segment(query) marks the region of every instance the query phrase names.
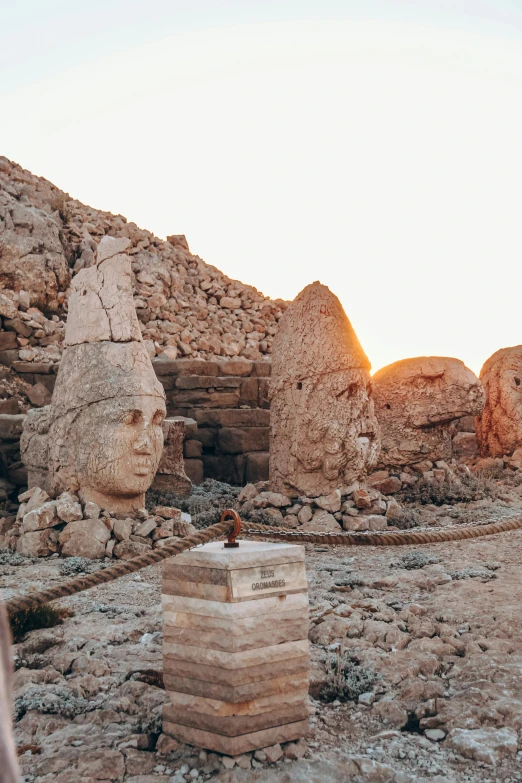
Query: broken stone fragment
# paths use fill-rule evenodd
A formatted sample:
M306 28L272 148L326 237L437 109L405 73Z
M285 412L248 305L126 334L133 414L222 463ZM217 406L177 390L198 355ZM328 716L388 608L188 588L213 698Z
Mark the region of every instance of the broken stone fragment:
M59 541L62 548L62 555L65 557L84 557L90 559L99 559L105 557L105 547L110 538L110 531L101 519L88 519L86 520L77 520L69 523L60 534Z
M83 516L81 507L76 497L65 491L56 501L56 508L58 517L63 521L67 523L82 519Z
M24 533L36 531L55 526L61 522L57 515L57 503L54 501L49 501L24 515L22 529Z

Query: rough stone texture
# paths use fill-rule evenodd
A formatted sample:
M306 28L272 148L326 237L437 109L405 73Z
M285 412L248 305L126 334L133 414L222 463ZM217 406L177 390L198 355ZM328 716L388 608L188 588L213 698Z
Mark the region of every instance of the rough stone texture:
M59 541L62 548L62 555L65 557L84 557L90 559L98 559L103 557L105 553L105 546L110 537L110 531L101 519L88 519L86 520L79 520L69 523L60 534Z
M373 377L375 396L375 409L382 433L382 448L379 458L379 466L397 466L413 464L425 459L434 460L449 459L451 455L451 422L464 416L478 414L483 408L485 397L481 383L471 371L458 359L442 357L421 357L399 361L380 370Z
M183 442L185 431L185 427L183 419L167 418L163 423L163 450L155 478L152 485L152 489L167 489L183 497L190 496L192 489L192 483L185 471L183 456Z
M370 364L338 299L329 289L317 282L303 289L281 320L279 330L274 340L272 376L270 387L271 414L270 461L270 483L274 490L293 497L303 493L310 496L326 495L340 486L360 478L375 464L380 446L378 427L373 408L372 384L369 374Z
M100 244L100 262L74 278L66 334L66 343L49 411L42 416L40 429L48 428L47 447L38 438L32 448L30 434L24 443L23 458L30 469L43 460L42 452L47 448L48 484L52 492L67 490L80 493L81 500L93 502L103 508L114 511L131 511L143 507L145 492L151 484L160 460L163 446L162 426L165 414L164 391L155 375L137 324L130 284L130 261L126 255L112 255L127 243L106 236ZM84 278L92 273L98 277L90 287ZM35 419L27 430L34 434Z
M486 405L475 421L476 431L481 456L500 457L506 455L512 455L515 450L522 445L522 346L515 346L499 350L486 361L480 373L486 396Z
M68 291L71 279L85 271L83 278L89 282L89 293L84 297L92 302L92 324L106 329L107 321L99 307L96 291L99 274L94 268L98 243L106 234L118 239L117 254L129 250L132 261L132 287L139 325L151 354L192 359L229 358L255 362L269 356L278 320L287 304L280 300L272 301L252 287L231 279L190 252L186 239L163 241L123 218L85 206L44 179L34 175L0 156L0 235L2 246L0 265L0 314L12 320L22 316L29 331L23 339L35 339L29 347L19 341L16 348L27 351L25 361L59 361L62 350ZM37 311L39 316L25 319L28 309L35 305L56 315L56 322ZM103 267L106 254L100 254L97 261ZM102 319L95 325L95 311Z

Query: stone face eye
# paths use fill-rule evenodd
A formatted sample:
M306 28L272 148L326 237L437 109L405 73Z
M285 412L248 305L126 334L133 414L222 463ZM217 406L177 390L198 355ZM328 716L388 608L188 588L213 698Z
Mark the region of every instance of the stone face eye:
M130 411L126 414L125 419L125 423L129 425L134 425L138 423L142 417L142 414L140 410L136 409L137 410Z
M164 416L162 411L158 410L154 415L152 422L154 425L161 426L163 421Z
M514 377L514 381L516 386L519 387L521 383L521 382L519 377Z

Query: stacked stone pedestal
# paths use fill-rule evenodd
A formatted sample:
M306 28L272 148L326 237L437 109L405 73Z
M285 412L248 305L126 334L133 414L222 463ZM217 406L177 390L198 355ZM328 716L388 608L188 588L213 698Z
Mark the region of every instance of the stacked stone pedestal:
M164 652L164 680L169 698L164 709L163 732L179 740L228 755L234 755L303 737L308 731L307 699L309 676L308 633L308 598L303 546L241 541L238 549L225 549L222 542L213 542L164 562L163 566Z

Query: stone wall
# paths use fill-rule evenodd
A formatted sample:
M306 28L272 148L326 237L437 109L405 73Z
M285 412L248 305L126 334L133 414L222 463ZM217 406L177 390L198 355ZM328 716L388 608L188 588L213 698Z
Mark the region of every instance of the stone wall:
M167 401L167 416L172 417L181 416L193 421L187 427L187 436L184 445L185 469L192 481L198 483L205 478L213 478L238 485L268 479L269 417L268 387L271 364L265 361L231 360L227 361L171 360L162 355L153 359L153 366L166 391Z
M235 360L215 361L183 359L174 360L162 355L153 359L153 367L166 392L168 417L183 417L185 421L184 455L186 473L195 484L200 483L207 477L239 485L268 479L269 418L268 387L271 363L266 361ZM19 445L23 416L30 400L32 407L49 404L59 365L30 363L14 361L9 369L0 367L6 378L6 400L0 399L0 495L26 483L26 472L20 462Z

